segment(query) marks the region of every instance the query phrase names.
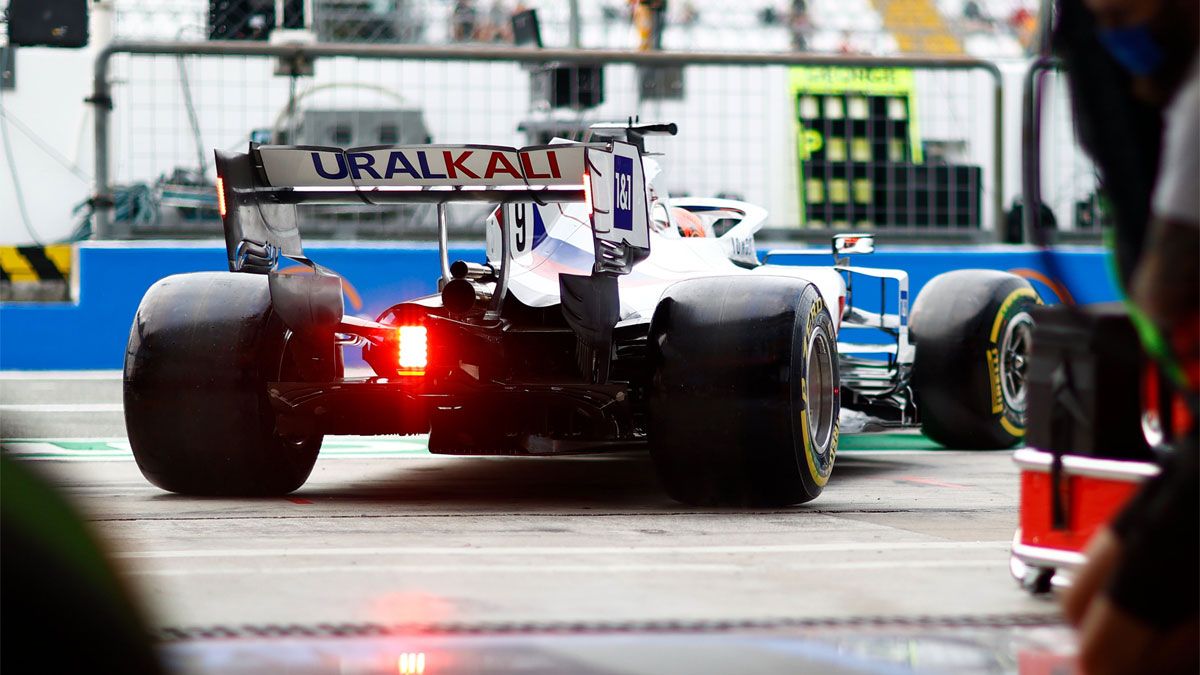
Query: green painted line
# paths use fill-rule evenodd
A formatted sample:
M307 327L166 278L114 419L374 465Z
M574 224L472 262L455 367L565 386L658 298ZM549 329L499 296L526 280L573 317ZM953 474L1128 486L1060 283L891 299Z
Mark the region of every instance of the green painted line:
M924 450L943 451L947 449L922 434L907 432L887 432L885 433L871 433L842 435L839 440L839 450L903 451Z
M66 450L83 451L111 451L120 448L114 448L110 442L98 441L45 441L46 443Z
M847 435L841 436L839 442L839 451L848 450L877 451L926 451L947 452L972 451L968 449L944 447L923 434L911 432L884 432ZM1020 444L1008 450L1015 450L1025 446Z

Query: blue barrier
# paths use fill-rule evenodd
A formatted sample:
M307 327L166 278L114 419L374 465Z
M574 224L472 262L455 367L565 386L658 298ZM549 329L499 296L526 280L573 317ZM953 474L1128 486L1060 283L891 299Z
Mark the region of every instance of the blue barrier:
M224 246L217 243L198 244L105 242L80 244L77 268L79 292L77 303L0 303L0 369L36 370L67 369L121 369L128 333L140 298L157 279L176 273L226 270ZM1044 256L1034 249L1010 247L972 248L888 248L884 247L876 254L854 259L857 265L908 270L913 298L930 278L947 270L976 267L1013 271L1030 279L1048 302L1068 293L1080 304L1117 299L1118 294L1108 273L1105 253L1099 248L1064 248L1053 251L1059 278L1051 278ZM329 245L314 244L305 248L313 257L348 280L347 312L372 318L396 302L435 292L439 265L436 247L427 244ZM451 259L483 260L483 246L454 246ZM356 350L347 350L347 365L362 365Z

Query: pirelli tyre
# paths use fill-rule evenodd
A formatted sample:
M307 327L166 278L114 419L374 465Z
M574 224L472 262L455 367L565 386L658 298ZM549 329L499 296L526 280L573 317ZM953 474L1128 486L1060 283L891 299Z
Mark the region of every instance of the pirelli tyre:
M654 371L648 392L650 450L660 480L672 498L690 505L751 505L780 506L806 502L819 496L832 472L839 438L839 400L836 337L830 314L816 286L795 278L762 276L693 279L669 287L653 316L649 339L649 356Z
M128 435L137 464L150 483L172 492L193 495L282 495L303 485L315 462L323 437L283 437L277 431L267 392L267 382L299 379L302 371L308 379L340 377L341 363L337 345L305 345L291 335L271 306L267 276L236 273L196 273L167 277L150 288L141 302L130 333L124 364L124 410Z
M1026 370L1033 324L1029 310L1042 301L1027 281L1010 273L990 270L958 270L936 276L923 287L911 311L910 334L915 343L912 382L924 434L944 446L959 449L1006 449L1022 441L1025 434Z

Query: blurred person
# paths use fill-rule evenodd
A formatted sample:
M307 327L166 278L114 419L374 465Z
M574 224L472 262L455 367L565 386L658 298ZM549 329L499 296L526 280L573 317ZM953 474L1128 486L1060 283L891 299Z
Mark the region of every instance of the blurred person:
M962 14L963 18L969 21L983 21L982 11L977 0L968 0L963 4Z
M680 25L690 28L696 27L700 19L700 12L695 3L690 0L686 0L679 14L678 21Z
M1089 543L1086 563L1063 598L1064 615L1079 631L1081 665L1087 674L1200 672L1200 456L1195 425L1200 384L1200 227L1200 74L1196 68L1200 10L1196 0L1062 0L1054 40L1066 66L1081 143L1096 162L1105 189L1114 205L1116 260L1122 284L1129 289L1130 313L1149 353L1155 357L1188 403L1192 424L1162 464L1160 475L1146 483L1113 521Z
M606 24L615 22L619 20L628 19L628 13L625 8L617 4L606 4L602 5L600 9L602 21Z
M989 30L992 26L992 21L985 13L978 0L969 0L963 5L962 16L965 28L970 31L980 32Z
M850 55L855 54L857 51L853 45L851 32L847 31L842 31L841 38L837 50L839 54Z
M487 18L479 27L479 40L483 42L512 42L512 15L522 10L515 10L504 0L494 0L491 7L487 11Z
M788 20L788 24L791 34L793 51L807 51L810 41L809 37L812 30L812 23L808 13L807 0L792 0Z
M1038 22L1036 15L1024 6L1019 6L1011 15L1008 22L1010 27L1017 37L1019 42L1025 49L1029 49L1032 45L1037 30Z
M665 29L667 4L667 0L629 0L633 9L632 16L634 25L638 33L639 41L638 51L662 50L662 34Z
M453 41L458 42L473 41L476 37L476 32L478 28L478 12L474 0L455 0L451 16L451 36Z

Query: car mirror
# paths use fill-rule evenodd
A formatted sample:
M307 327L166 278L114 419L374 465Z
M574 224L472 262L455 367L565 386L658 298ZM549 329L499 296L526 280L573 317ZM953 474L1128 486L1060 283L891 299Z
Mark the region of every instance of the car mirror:
M874 242L874 236L869 234L839 234L833 236L832 243L833 255L837 257L854 254L868 254L873 253L875 249Z

